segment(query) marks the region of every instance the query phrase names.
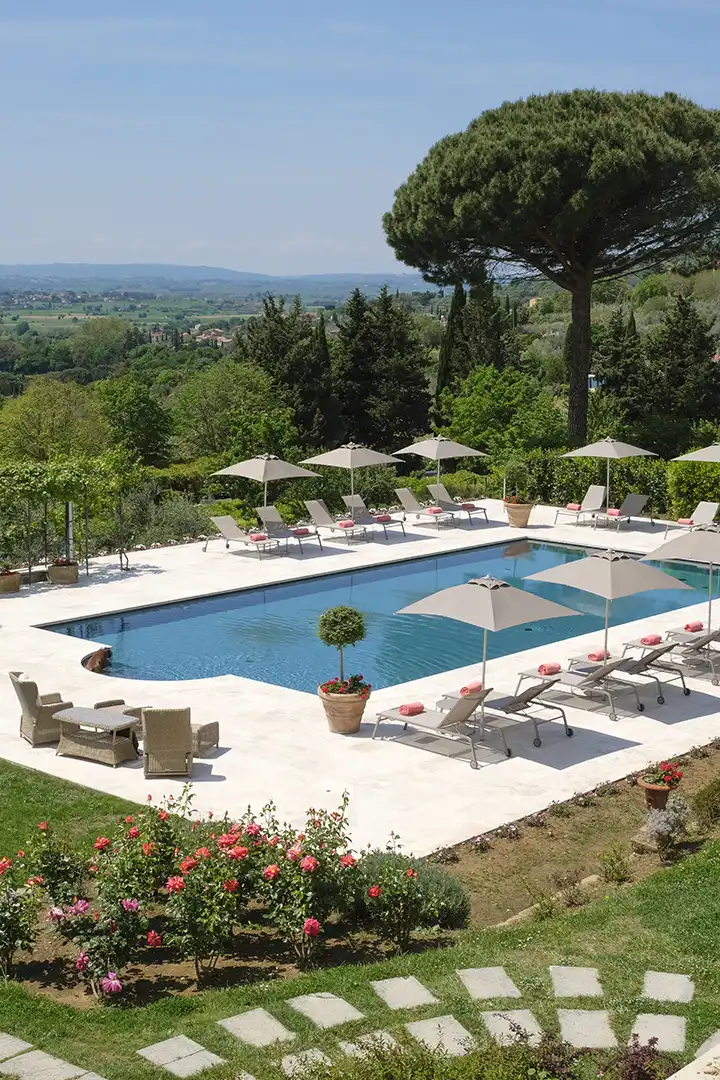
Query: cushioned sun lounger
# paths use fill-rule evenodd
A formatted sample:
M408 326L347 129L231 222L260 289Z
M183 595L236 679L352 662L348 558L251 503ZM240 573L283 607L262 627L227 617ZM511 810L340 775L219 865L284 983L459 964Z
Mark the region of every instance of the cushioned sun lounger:
M230 542L242 543L246 548L253 548L257 550L259 559L265 553L278 550L280 546L280 541L269 537L266 533L249 533L239 528L233 517L229 516L211 517L210 520L218 531L220 537L208 537L202 550L207 551L210 540L222 537L225 541L226 550L230 548Z
M649 497L641 494L628 494L618 509L609 508L596 514L594 520L594 526L603 521L607 524L615 524L617 532L623 522L631 523L633 518L641 516Z
M419 519L424 519L438 528L442 524L450 524L454 519L454 514L444 511L440 506L426 507L422 506L412 490L408 488L400 488L395 491L406 515L413 514Z
M349 545L351 539L358 537L368 540L367 531L364 525L357 524L350 519L335 521L323 500L304 500L312 521L317 529L326 528L333 534L342 535Z
M592 516L603 510L606 494L606 489L604 485L592 485L588 489L581 504L577 505L569 504L564 508L558 508L554 521L556 524L559 516L566 516L574 519L576 525L580 523L581 519L588 515Z
M613 721L617 720L615 698L624 693L634 693L637 711L644 712L644 707L639 698L637 685L631 681L622 679L614 674L625 662L625 658L620 658L591 668L587 671L575 670L561 670L552 684L544 688L543 693L560 693L570 696L599 697L605 700L610 708L609 718Z
M395 519L388 513L371 514L364 501L360 495L356 495L343 496L343 500L356 524L366 526L382 527L386 539L388 528L399 527L405 536L405 529L403 521L399 519Z
M255 508L262 523L264 531L270 539L285 541L287 549L290 540L295 540L301 553L303 543L317 541L322 551L322 540L316 528L299 526L288 526L282 518L274 504Z
M450 496L443 484L439 483L426 485L436 505L448 512L454 514L466 513L471 523L474 515L482 514L487 523L488 517L485 507L470 500L459 502L454 501Z
M398 709L390 709L378 712L372 738L376 736L382 720L393 720L412 727L438 736L466 742L470 749L471 754L470 767L477 770L480 766L476 754L476 743L483 741L486 725L477 725L473 715L491 690L487 689L460 697L448 711L424 709L420 714L406 715ZM511 752L507 747L503 730L499 728L507 756L511 756Z
M714 520L720 507L720 503L715 502L700 501L689 518L679 518L675 523L669 522L667 523L664 536L666 536L671 526L691 531L698 528L709 528L714 527Z

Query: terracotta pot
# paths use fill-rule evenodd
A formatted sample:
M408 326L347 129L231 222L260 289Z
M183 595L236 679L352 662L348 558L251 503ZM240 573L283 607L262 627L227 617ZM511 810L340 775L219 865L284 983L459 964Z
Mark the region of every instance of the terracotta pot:
M637 781L637 785L644 790L645 794L646 804L650 809L665 809L667 803L670 795L673 789L667 785L652 783L640 778Z
M504 504L510 527L519 528L525 528L528 524L531 512L534 504L530 503L511 503L506 501Z
M21 578L21 573L17 571L6 574L0 574L0 593L16 593L20 590Z
M78 582L78 563L73 563L68 565L50 565L48 568L48 578L51 583L56 584L73 584Z
M330 731L341 734L353 734L359 731L368 698L358 694L326 694L318 687L318 696L322 702Z

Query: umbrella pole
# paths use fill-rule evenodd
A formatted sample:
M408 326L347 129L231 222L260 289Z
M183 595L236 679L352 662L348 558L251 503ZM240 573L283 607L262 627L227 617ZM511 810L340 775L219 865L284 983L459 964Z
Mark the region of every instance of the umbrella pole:
M604 647L604 651L607 656L608 650L608 638L609 622L610 604L610 600L606 598L605 611L605 624Z
M608 456L607 461L606 484L606 508L610 510L610 459Z
M355 505L354 507L354 469L350 468L351 488L351 518L354 522Z
M441 463L439 458L438 457L437 464L437 481L438 485L440 483L441 469Z
M264 506L267 507L267 500L268 484L266 480L264 483Z
M486 669L488 632L487 628L484 628L483 647L483 655L482 674L481 679L483 692L485 691ZM484 696L481 705L481 739L484 734L485 699Z
M712 610L712 600L713 578L713 563L709 562L709 577L708 600L708 620L707 629L709 632L711 628Z

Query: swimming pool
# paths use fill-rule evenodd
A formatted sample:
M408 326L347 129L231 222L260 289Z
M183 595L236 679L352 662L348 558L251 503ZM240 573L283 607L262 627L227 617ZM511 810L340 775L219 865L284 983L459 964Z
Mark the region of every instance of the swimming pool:
M230 673L294 689L314 692L318 682L337 673L337 652L323 645L316 636L317 618L326 608L345 603L364 612L368 637L346 653L346 671L361 672L377 689L478 662L482 655L482 630L444 618L393 614L397 610L436 591L488 573L582 612L580 616L548 620L488 634L488 656L496 657L600 629L604 624L604 600L565 586L520 580L533 572L583 557L593 549L522 540L508 545L498 545L305 580L50 626L46 629L113 647L113 659L109 674L148 680L196 679ZM610 619L614 625L697 603L707 597L707 568L657 564L697 590L662 590L615 601Z

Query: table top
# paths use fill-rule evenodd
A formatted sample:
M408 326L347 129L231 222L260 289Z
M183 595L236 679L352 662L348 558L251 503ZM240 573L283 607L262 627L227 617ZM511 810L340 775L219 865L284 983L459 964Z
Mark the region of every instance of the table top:
M90 726L109 732L135 727L139 722L133 717L125 714L119 709L95 709L87 707L74 707L69 709L62 710L54 714L54 719L61 721L68 721L79 726Z

